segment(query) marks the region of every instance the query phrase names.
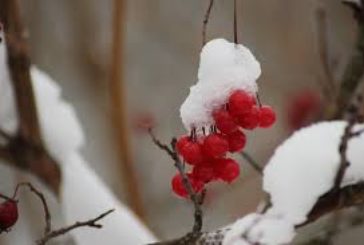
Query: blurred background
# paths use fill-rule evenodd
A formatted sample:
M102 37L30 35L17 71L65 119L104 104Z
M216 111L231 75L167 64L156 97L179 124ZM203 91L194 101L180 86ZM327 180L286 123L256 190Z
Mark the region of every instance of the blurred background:
M166 142L185 132L179 117L179 107L187 95L189 88L196 80L202 37L202 22L209 0L103 0L66 0L62 1L32 0L22 0L22 9L28 29L32 61L57 81L63 89L63 96L75 106L86 133L87 143L83 150L86 159L119 198L137 212L151 230L162 239L173 238L188 231L192 224L192 208L189 203L174 196L170 189L170 180L175 171L172 160L152 144L148 136L136 128L138 121L146 118L155 121L155 133ZM355 35L355 24L350 11L337 0L269 0L240 0L238 4L238 29L239 41L251 49L261 63L262 75L259 82L261 102L272 105L278 114L278 121L273 128L249 133L246 151L263 166L277 145L285 139L294 129L314 119L320 112L321 95L318 83L325 77L319 51L317 9L324 9L326 16L328 61L334 77L338 79L351 52ZM218 184L209 186L205 206L205 229L209 230L231 223L237 218L254 210L264 195L261 190L261 177L241 158L237 158L241 164L243 176L232 185ZM233 1L215 0L207 30L207 39L221 37L233 40ZM294 113L298 110L307 110L307 115L302 118ZM115 39L116 30L121 31L121 40ZM118 21L112 21L117 12ZM120 53L121 61L116 60Z

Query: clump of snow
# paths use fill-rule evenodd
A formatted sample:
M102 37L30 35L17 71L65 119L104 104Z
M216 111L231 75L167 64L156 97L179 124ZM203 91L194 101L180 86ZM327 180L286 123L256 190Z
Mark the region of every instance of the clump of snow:
M127 207L120 203L107 187L87 164L79 152L84 143L84 136L82 128L75 112L72 106L61 98L61 89L48 75L33 67L31 70L32 79L39 115L40 124L46 145L52 156L60 163L63 175L62 198L62 203L65 213L65 220L69 225L77 220L85 220L94 217L111 208L116 211L101 221L104 225L103 229L96 231L87 229L74 231L73 234L77 244L120 244L121 241L126 244L141 244L155 241L154 237Z
M290 243L294 236L294 227L306 221L307 216L317 202L318 198L332 189L334 184L334 180L340 163L339 146L347 121L331 121L318 123L300 130L295 133L277 148L264 170L263 185L264 190L270 195L272 205L265 214L255 214L249 215L236 222L226 236L224 245L248 244L257 242L270 245ZM342 184L343 187L364 181L364 134L351 138L348 144L347 157L350 164L345 173ZM364 129L364 124L359 124L354 127L353 132ZM248 239L244 240L241 235L245 233Z
M277 149L265 168L264 173L263 187L265 191L269 193L271 197L272 206L268 213L281 216L295 224L299 224L305 221L307 215L313 207L320 196L332 189L334 181L340 162L340 157L338 149L344 129L347 124L345 121L333 121L331 122L323 122L300 130L295 133L281 145ZM348 144L347 157L350 163L343 179L342 186L354 184L364 180L364 167L363 163L364 155L364 135L360 135L362 136L351 138ZM364 129L364 124L354 126L354 131Z
M156 240L152 233L148 230L128 208L119 201L84 160L79 151L85 141L82 127L72 106L61 97L61 88L46 74L35 67L31 67L31 75L42 134L47 148L60 165L62 172L62 203L66 223L71 224L78 220L86 220L94 217L109 209L114 208L115 212L99 222L105 225L102 229L96 231L87 229L71 231L78 245L91 244L107 244L111 245L126 244L146 244ZM0 128L11 134L16 132L18 121L15 106L15 101L6 60L5 42L1 42L0 47ZM22 244L14 241L10 240L15 244ZM0 32L2 39L4 33Z
M10 82L10 76L6 58L7 56L6 46L4 41L4 32L0 30L0 36L1 40L3 40L0 44L0 128L6 132L10 134L14 134L17 128L16 114L14 96L12 86Z
M267 244L271 245L286 244L290 242L295 235L294 225L279 217L272 216L263 214L253 213L248 215L243 218L238 220L231 226L231 230L227 232L226 236L224 237L223 244L226 245L247 245L259 243L260 244Z
M211 116L212 111L226 103L229 96L234 90L240 89L244 90L253 95L255 95L258 89L256 82L261 73L260 65L249 49L242 45L229 42L224 39L214 39L207 43L203 48L200 57L200 64L198 74L198 82L190 88L190 92L180 109L180 113L182 121L186 129L189 130L194 127L199 128L213 124L213 120Z

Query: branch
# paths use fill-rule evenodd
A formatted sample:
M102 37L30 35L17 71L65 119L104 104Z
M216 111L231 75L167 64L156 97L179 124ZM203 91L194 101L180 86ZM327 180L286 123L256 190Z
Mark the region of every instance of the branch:
M201 206L202 205L206 190L202 191L201 195L199 195L194 191L192 186L187 175L186 175L184 166L181 161L176 151L175 146L176 139L172 139L171 146L170 148L167 144L161 142L154 134L151 127L148 131L149 135L156 146L167 153L174 161L174 165L180 173L182 177L183 184L188 194L190 199L194 205L194 223L193 227L192 232L187 234L184 238L191 242L195 237L199 235L202 229L203 221L203 214Z
M241 154L240 155L252 166L254 170L261 175L263 175L263 169L249 154L243 151L239 153Z
M47 202L43 194L32 185L31 183L26 182L24 183L19 183L16 187L14 194L14 198L16 196L20 187L24 186L29 188L31 192L32 192L39 198L42 203L44 213L45 223L44 235L46 236L51 230L52 229L51 220L51 216Z
M238 44L238 32L237 28L238 30L237 23L237 0L234 0L234 29L233 27L234 33L234 43L237 44Z
M30 63L29 53L19 9L19 5L17 0L0 0L0 18L3 23L7 50L7 60L13 88L15 96L16 107L18 115L19 127L16 135L10 137L6 146L0 150L0 156L12 165L26 170L36 175L54 191L58 195L61 178L60 170L58 165L55 161L48 153L42 140L37 111L30 74Z
M345 69L336 104L336 109L332 116L333 119L340 119L348 106L354 94L360 83L362 77L364 73L364 11L363 6L359 6L355 4L348 4L347 2L343 2L352 8L353 12L358 24L358 33L355 48L351 57Z
M205 14L203 22L202 35L202 46L204 46L206 42L206 34L207 26L210 16L211 12L214 2L214 0L210 0L209 5Z
M82 227L88 227L100 229L103 225L96 223L111 213L115 211L114 208L103 213L95 218L85 221L80 222L80 221L75 222L74 224L57 230L54 230L48 233L41 239L37 241L37 245L44 245L50 240L57 237L65 234L75 229Z

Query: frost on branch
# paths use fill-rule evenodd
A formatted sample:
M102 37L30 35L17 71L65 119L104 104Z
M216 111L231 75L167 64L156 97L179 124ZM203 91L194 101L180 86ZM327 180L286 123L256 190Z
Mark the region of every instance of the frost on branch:
M334 121L330 122L322 122L300 130L295 133L280 146L276 150L264 171L263 188L270 196L272 206L263 214L253 214L245 217L235 223L225 238L225 244L245 244L246 241L267 244L280 244L290 242L294 236L294 227L305 222L307 217L319 198L334 187L334 182L340 163L339 145L347 122L343 121ZM364 136L361 134L348 141L347 158L350 164L345 173L341 187L352 185L364 181L364 170L362 161L364 157ZM360 124L353 127L353 133L363 129L364 125ZM245 234L244 240L240 234Z
M199 128L204 127L208 127L213 124L212 111L226 103L229 96L232 92L239 89L250 93L255 96L258 89L256 82L261 73L260 65L248 48L240 44L231 43L224 39L214 39L207 43L202 50L200 58L200 64L198 74L198 82L190 88L190 93L180 108L180 112L183 124L188 131L194 127Z

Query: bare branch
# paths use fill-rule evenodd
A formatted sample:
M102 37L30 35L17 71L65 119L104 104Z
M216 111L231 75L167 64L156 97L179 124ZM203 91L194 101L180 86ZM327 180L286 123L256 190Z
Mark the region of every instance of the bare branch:
M44 245L50 240L57 237L65 234L75 229L83 227L88 227L100 229L103 226L97 222L116 210L112 209L101 214L95 218L85 221L80 222L80 221L75 222L74 224L57 230L54 230L48 233L41 239L37 241L37 245Z
M240 155L252 166L255 171L261 175L263 174L263 170L261 166L246 152L242 151L241 153L240 151Z
M238 30L237 25L237 0L234 0L234 30L233 28L234 32L234 43L237 44L238 44L238 32L237 28Z
M47 202L43 194L32 185L31 183L26 182L24 183L19 183L16 188L14 193L14 197L16 196L20 187L24 186L29 188L31 192L35 194L40 200L42 203L44 213L45 225L44 234L45 236L50 232L52 228L51 221L51 216Z
M209 20L211 12L214 2L214 0L210 0L209 3L209 5L205 14L203 22L202 35L202 46L204 46L206 42L206 33L207 27Z
M199 195L195 192L187 175L185 172L185 168L178 155L175 148L175 144L176 140L174 138L171 143L172 149L167 144L163 143L156 137L151 128L148 131L148 132L154 144L159 148L167 153L171 157L174 162L174 165L177 169L182 177L183 184L188 194L190 199L194 205L194 223L193 227L192 232L186 235L185 238L192 239L201 232L203 223L203 214L201 206L204 199L205 194L206 190L202 191L201 195Z

